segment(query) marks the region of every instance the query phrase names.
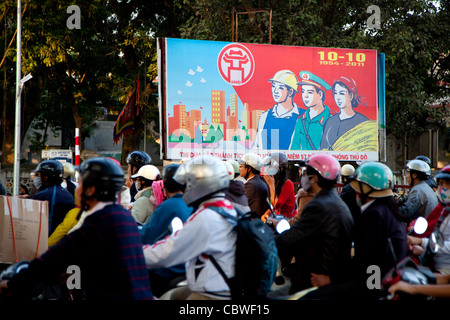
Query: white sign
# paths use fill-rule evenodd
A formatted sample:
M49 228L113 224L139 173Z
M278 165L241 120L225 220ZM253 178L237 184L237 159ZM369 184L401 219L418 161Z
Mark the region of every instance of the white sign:
M49 159L55 159L59 158L72 159L73 155L73 151L69 149L69 150L54 149L51 149L47 150L42 150L42 158Z

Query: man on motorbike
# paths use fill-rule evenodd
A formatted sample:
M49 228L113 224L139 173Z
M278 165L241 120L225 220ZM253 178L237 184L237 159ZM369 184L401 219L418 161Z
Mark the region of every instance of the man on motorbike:
M58 283L62 276L66 274L69 266L76 266L80 269L81 287L86 299L102 300L121 299L153 299L142 249L142 244L137 226L132 216L123 208L114 202L124 183L124 174L121 168L108 158L92 158L82 163L79 168L80 174L80 179L75 195L80 199L81 210L89 212L82 226L78 229L65 236L55 245L51 247L42 256L31 261L28 269L22 271L8 281L1 281L0 286L0 292L7 289L13 293L23 297L31 297L40 293L37 289L44 283Z
M291 285L288 289L290 294L311 287L317 282L338 283L347 280L350 263L353 226L353 220L347 206L338 195L334 187L340 172L340 164L333 156L323 153L314 155L305 162L306 170L301 178L302 187L313 192L314 197L305 207L299 220L288 230L284 232L276 238L276 242L280 258L284 265L291 262L292 258L295 257L295 262L291 267ZM319 279L318 275L322 275Z
M35 171L36 176L32 181L38 192L29 198L36 200L48 201L49 205L49 235L51 235L56 228L63 220L68 211L75 207L74 198L70 193L61 186L64 174L64 168L62 164L55 160L45 160L39 163Z
M151 157L145 152L137 150L138 151L133 151L128 155L126 160L128 167L128 177L126 181L126 186L130 189L131 202L135 202L135 196L138 191L135 186L132 175L136 174L141 167L148 164L152 163Z
M444 274L450 274L450 206L450 165L443 168L435 177L437 181L437 187L436 194L440 204L430 214L427 218L429 225L429 231L426 232L427 236L416 237L408 236L408 243L412 246L414 255L420 256L425 252L429 241L428 236L437 228L441 233L443 241L442 248L427 261L422 261L426 264L432 266L433 269Z
M225 197L224 191L229 187L228 171L222 161L215 157L206 155L195 157L188 161L183 163L174 176L174 180L181 184L187 184L183 197L187 205L194 207L194 212L190 217L181 230L152 245L144 246L145 261L148 268L155 268L170 267L182 263L186 263L186 275L190 293L188 299L194 300L203 299L230 299L230 289L222 276L207 255L213 256L229 278L234 277L235 251L236 236L232 231L233 225L216 212L210 208L215 207L223 210L233 216L238 216L232 204Z
M192 212L192 207L187 206L183 199L183 193L185 189L185 184L180 184L174 180L174 176L181 165L173 163L164 167L162 171L162 177L164 186L164 190L167 197L155 210L148 221L140 231L142 236L143 244L148 244L152 245L158 241L163 239L171 233L170 226L173 219L177 217L185 224ZM184 263L168 268L159 268L149 270L149 274L153 292L155 296L159 297L171 288L172 283L177 279L185 278L185 268Z
M258 217L262 217L269 209L270 212L270 206L268 202L269 190L267 185L260 176L261 166L261 158L256 153L246 153L241 159L237 160L239 164L240 175L246 180L245 185L245 191L250 209L255 212Z
M407 246L406 231L404 225L401 221L393 195L393 174L389 167L381 163L375 162L366 162L357 168L355 179L350 183L357 193L357 201L361 209L361 214L355 218L354 237L355 254L353 259L352 280L342 284L324 286L302 298L305 299L376 299L380 297L381 288L372 288L367 285L368 277L372 274L368 272L370 266L378 267L380 271L380 281L388 271L407 255Z
M426 182L431 173L430 167L425 161L415 159L409 161L405 167L407 181L410 185L412 187L407 197L406 201L399 202L399 213L403 216L403 220L409 223L420 216L426 218L430 213L438 204L438 200L434 191Z

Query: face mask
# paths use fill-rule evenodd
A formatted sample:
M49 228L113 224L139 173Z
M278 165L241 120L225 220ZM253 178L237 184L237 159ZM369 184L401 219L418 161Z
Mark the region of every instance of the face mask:
M301 187L306 191L308 191L310 188L312 184L310 180L310 176L307 175L303 175L301 178Z
M439 201L444 204L450 204L450 189L446 189L445 187L441 186L436 190L436 194L437 196Z
M136 180L135 185L136 189L139 191L141 188L141 182L137 181Z
M33 184L37 190L41 190L40 189L42 186L42 182L41 177L35 177L33 180Z

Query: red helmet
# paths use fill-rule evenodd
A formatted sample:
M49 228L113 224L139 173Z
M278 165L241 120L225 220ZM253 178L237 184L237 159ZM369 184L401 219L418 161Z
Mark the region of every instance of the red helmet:
M325 179L334 181L339 177L340 171L340 164L336 158L326 153L321 153L319 154L315 154L305 161L306 165L311 167L314 169Z

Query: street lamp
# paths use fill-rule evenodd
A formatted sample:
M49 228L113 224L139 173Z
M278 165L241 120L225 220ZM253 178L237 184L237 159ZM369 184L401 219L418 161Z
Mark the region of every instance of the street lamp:
M21 78L21 0L18 0L17 5L17 36L16 40L17 42L16 65L16 93L15 126L15 133L14 156L14 168L13 191L13 196L18 196L20 188L20 154L21 118L21 94L23 87L26 82L32 78L32 74L27 74L25 77Z
M15 133L14 156L14 169L13 196L18 196L20 188L20 155L21 147L20 143L21 129L21 94L23 87L26 82L32 78L32 74L27 74L24 78L20 79L16 88L17 93L16 98Z

